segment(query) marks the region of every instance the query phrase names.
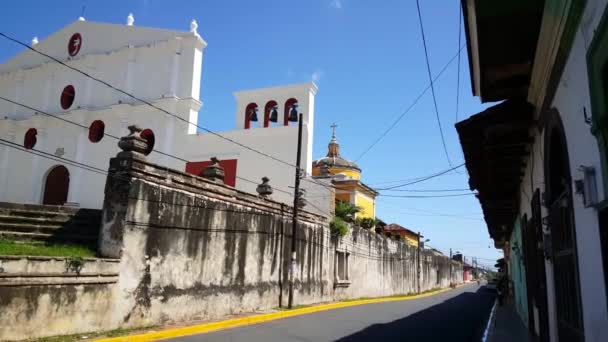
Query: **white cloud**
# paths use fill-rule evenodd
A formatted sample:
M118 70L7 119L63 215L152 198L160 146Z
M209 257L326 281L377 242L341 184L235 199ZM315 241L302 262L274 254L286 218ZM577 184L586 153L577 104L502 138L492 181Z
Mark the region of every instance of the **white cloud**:
M316 69L311 75L311 77L312 81L316 82L320 81L320 80L324 73L323 70L320 69Z
M331 0L329 5L334 8L337 9L342 9L342 0Z

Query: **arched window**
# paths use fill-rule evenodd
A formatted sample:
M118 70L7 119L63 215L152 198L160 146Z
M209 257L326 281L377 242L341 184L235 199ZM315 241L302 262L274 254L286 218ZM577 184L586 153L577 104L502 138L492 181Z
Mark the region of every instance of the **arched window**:
M251 127L251 123L252 121L256 122L258 121L257 114L258 107L256 103L251 103L246 106L245 111L245 117L244 128L246 129L250 129Z
M288 126L290 121L293 122L297 122L298 114L297 116L298 110L298 101L294 98L290 98L285 102L284 113L284 126Z
M74 86L70 85L67 85L63 90L61 94L60 101L62 109L66 110L70 108L72 105L74 101L75 97L75 90Z
M88 137L91 142L96 143L102 140L103 136L104 136L105 126L104 122L100 120L96 120L91 123L91 124L89 128L89 132Z
M145 129L141 132L140 136L147 141L148 145L148 146L145 152L144 151L145 155L149 155L152 151L154 147L155 141L155 137L154 132L150 129Z
M24 136L24 142L23 144L26 149L33 149L37 142L37 131L35 128L31 128L29 129L28 129Z
M264 127L268 127L271 125L270 122L274 122L277 123L278 121L278 105L276 101L272 100L265 105L264 114Z

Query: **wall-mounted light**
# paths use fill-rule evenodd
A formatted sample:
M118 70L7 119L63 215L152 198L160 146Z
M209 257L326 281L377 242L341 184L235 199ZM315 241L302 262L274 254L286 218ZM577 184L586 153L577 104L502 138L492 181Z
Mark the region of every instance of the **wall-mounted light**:
M575 180L575 192L580 195L581 195L583 199L583 203L586 208L592 207L598 203L597 196L597 188L596 175L595 168L591 166L587 166L581 165L577 170L583 173L583 178Z

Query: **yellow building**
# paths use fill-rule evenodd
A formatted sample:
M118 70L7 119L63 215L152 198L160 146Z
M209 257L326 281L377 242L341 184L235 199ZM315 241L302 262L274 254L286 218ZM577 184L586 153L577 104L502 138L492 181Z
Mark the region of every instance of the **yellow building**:
M345 159L340 156L339 145L336 138L335 132L336 124L331 125L333 131L331 140L328 146L328 152L326 157L313 161L312 171L313 177L332 177L332 182L336 190L335 196L336 200L353 204L357 206L361 207L361 212L357 214L356 218L375 218L375 199L378 194L375 190L364 184L361 180L361 170L355 163Z

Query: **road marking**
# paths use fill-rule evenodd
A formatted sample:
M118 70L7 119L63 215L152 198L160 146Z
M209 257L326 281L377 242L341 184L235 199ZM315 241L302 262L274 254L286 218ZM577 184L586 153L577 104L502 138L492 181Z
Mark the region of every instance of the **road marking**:
M496 299L490 313L490 315L485 329L481 342L486 342L488 338L489 334L489 332L492 322L494 319L497 303L497 299Z
M451 290L447 288L421 294L396 297L358 300L326 304L285 311L281 311L238 318L229 319L220 321L200 324L186 327L174 328L161 331L146 332L141 334L95 340L98 342L146 342L212 332L230 328L246 326L275 320L317 312L353 306L376 303L410 300L428 297ZM456 287L463 286L467 284L462 284Z

